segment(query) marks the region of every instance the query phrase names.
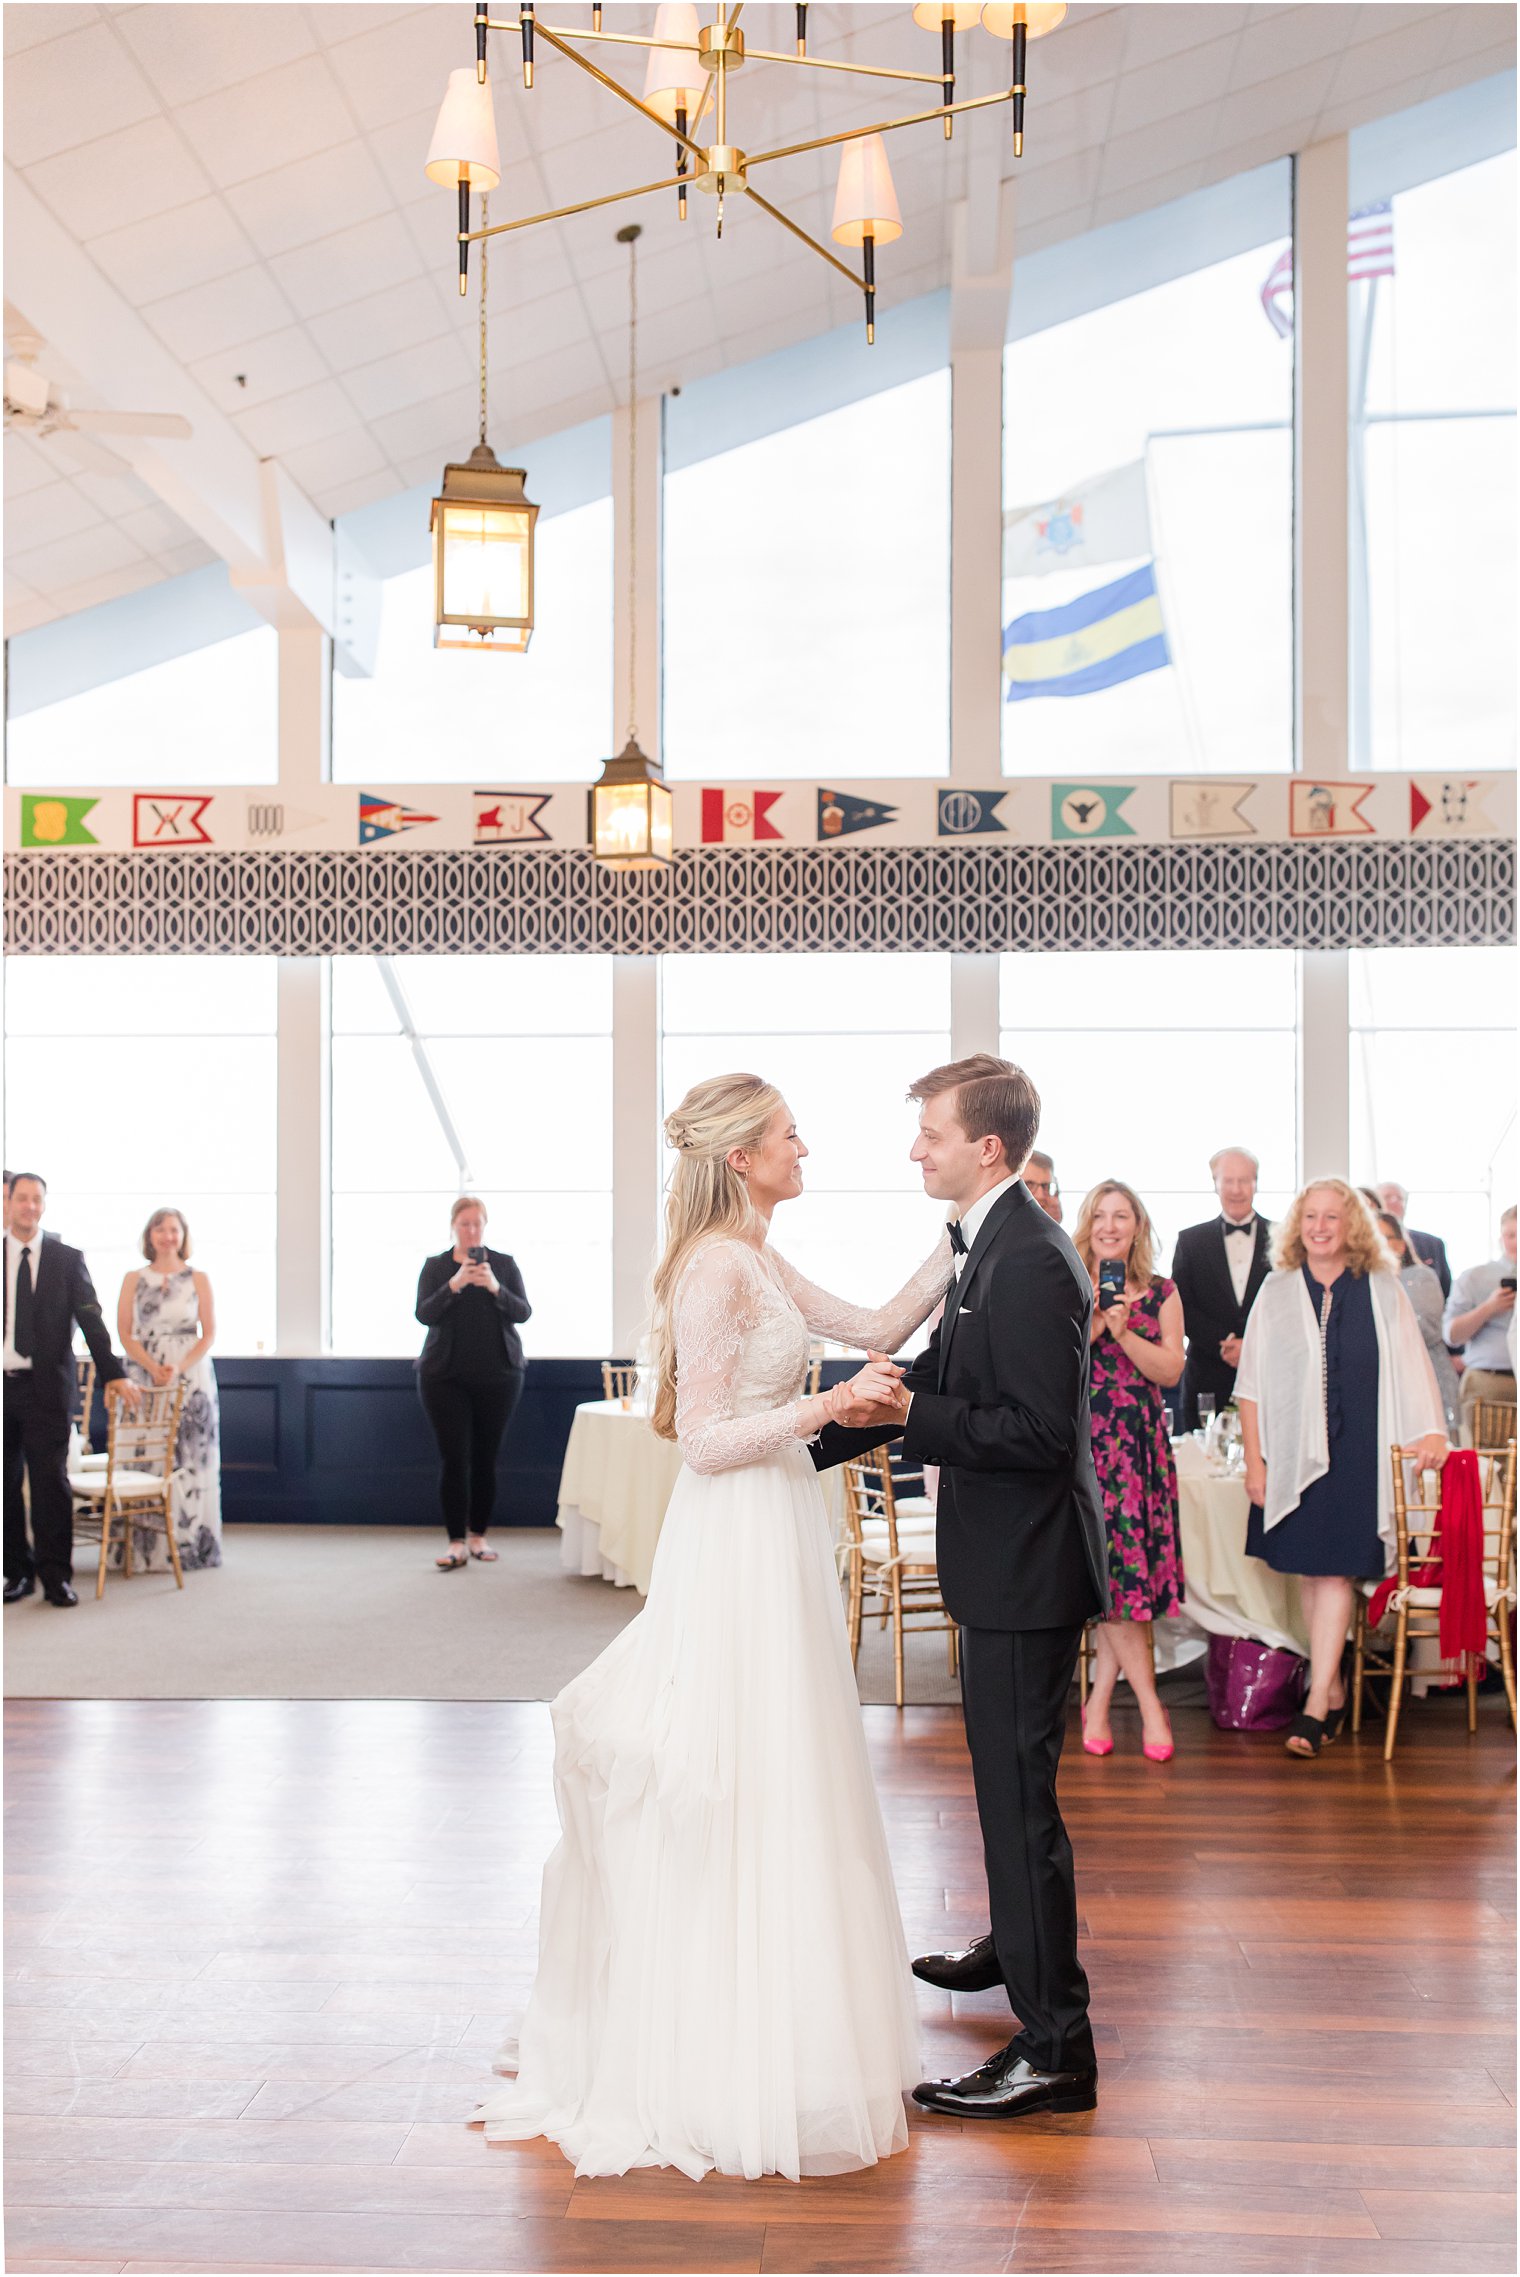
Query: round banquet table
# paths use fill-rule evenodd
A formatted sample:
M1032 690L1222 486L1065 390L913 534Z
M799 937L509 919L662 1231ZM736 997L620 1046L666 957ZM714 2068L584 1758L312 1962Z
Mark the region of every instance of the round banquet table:
M582 1403L576 1407L561 1473L556 1521L562 1533L561 1564L568 1573L600 1578L647 1595L655 1551L668 1502L683 1462L677 1445L654 1435L644 1406L604 1400ZM842 1470L837 1467L819 1476L835 1534L843 1517Z
M1186 1615L1206 1633L1253 1639L1307 1657L1308 1639L1297 1578L1278 1574L1261 1561L1245 1555L1248 1501L1242 1476L1212 1463L1190 1436L1174 1442L1179 1494L1179 1522L1185 1581Z

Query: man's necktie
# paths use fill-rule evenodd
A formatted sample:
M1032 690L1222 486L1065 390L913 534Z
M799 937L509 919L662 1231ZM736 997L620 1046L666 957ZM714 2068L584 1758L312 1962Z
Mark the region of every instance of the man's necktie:
M968 1254L968 1247L959 1220L948 1221L948 1231L953 1253L961 1256Z
M30 1358L33 1354L33 1330L34 1288L29 1248L24 1248L20 1257L16 1283L12 1345L19 1358Z

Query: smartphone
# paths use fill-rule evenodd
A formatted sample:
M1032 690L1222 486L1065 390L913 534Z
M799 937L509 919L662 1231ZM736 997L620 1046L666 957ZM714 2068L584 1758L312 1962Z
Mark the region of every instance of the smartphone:
M1515 1274L1500 1277L1499 1287L1503 1289L1516 1290L1517 1280Z
M1126 1265L1123 1259L1105 1259L1100 1261L1098 1287L1098 1310L1106 1310L1123 1298L1126 1278Z
M488 1252L486 1247L482 1245L473 1245L468 1252L471 1262L478 1264L486 1263L488 1259Z

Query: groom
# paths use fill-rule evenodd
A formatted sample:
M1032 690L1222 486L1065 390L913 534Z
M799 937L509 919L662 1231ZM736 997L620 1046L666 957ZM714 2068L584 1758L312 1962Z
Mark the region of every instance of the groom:
M959 1624L964 1713L985 1853L992 1931L963 1952L925 1956L912 1964L920 1979L954 1992L1005 1986L1022 2029L1008 2045L966 2077L922 2083L913 2093L921 2106L963 2117L1014 2118L1031 2112L1088 2110L1096 2104L1096 2064L1085 1975L1079 1962L1072 1854L1056 1798L1056 1774L1083 1623L1108 1610L1106 1535L1091 1453L1087 1380L1091 1285L1068 1236L1033 1201L1020 1177L1037 1137L1041 1102L1029 1078L1010 1062L982 1053L935 1069L910 1088L921 1119L913 1154L929 1196L951 1204L957 1275L928 1348L903 1375L906 1416L882 1408L850 1417L864 1428L827 1427L815 1459L821 1469L900 1434L908 1462L938 1464L938 1569L945 1603Z

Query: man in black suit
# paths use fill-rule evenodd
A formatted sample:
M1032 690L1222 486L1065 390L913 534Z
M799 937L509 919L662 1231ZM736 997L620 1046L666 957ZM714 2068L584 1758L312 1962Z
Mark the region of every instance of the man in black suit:
M40 1230L46 1202L46 1181L24 1171L13 1175L4 1243L4 1600L8 1605L32 1593L39 1579L48 1604L71 1607L79 1602L72 1584L72 1502L67 1473L70 1420L77 1387L72 1346L75 1325L83 1332L108 1397L119 1397L134 1409L142 1396L113 1351L83 1254ZM28 1541L22 1474L30 1485L32 1539Z
M938 1464L938 1567L945 1603L960 1625L962 1692L989 1886L991 1932L963 1952L915 1960L920 1978L955 1991L1005 1986L1021 2029L1009 2044L967 2077L922 2083L914 2097L923 2106L964 2116L1010 2118L1037 2110L1086 2110L1096 2103L1096 2066L1085 1975L1079 1962L1073 1861L1056 1796L1056 1774L1083 1625L1109 1606L1106 1535L1092 1457L1087 1384L1092 1285L1066 1233L1035 1204L1020 1177L1037 1135L1040 1105L1033 1083L1011 1063L983 1053L930 1072L908 1094L921 1105L914 1155L929 1196L954 1205L958 1276L927 1350L903 1374L906 1419L892 1429L890 1409L826 1430L816 1458L821 1468L900 1433L909 1462Z
M1198 1428L1198 1395L1212 1394L1220 1411L1233 1396L1246 1320L1270 1269L1270 1223L1254 1211L1259 1164L1249 1149L1231 1147L1218 1150L1209 1162L1221 1213L1178 1234L1171 1271L1182 1301L1188 1354L1179 1396L1179 1423L1184 1432Z
M1444 1240L1429 1233L1411 1228L1407 1222L1409 1191L1393 1181L1376 1187L1383 1208L1398 1219L1404 1228L1405 1239L1415 1257L1434 1271L1442 1287L1443 1297L1450 1299L1452 1276Z

